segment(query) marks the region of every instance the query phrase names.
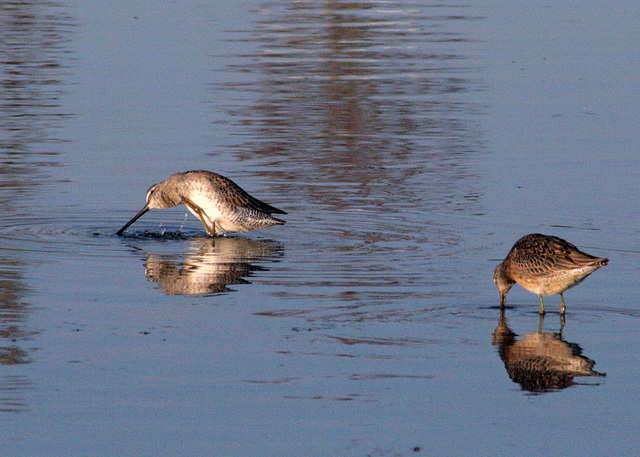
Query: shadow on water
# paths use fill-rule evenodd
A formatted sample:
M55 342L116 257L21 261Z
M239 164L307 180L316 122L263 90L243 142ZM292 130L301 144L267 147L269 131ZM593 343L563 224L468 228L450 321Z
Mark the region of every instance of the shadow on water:
M37 195L49 189L51 182L46 169L58 165L58 156L64 140L57 136L57 132L70 114L62 111L60 99L64 94L62 75L65 70L66 47L73 25L64 8L54 2L24 2L0 2L0 5L0 114L0 207L5 221L28 216L38 204ZM0 364L5 366L31 363L29 340L37 331L24 328L31 305L26 298L30 294L23 273L31 262L28 250L22 250L19 242L5 239L0 257ZM7 412L27 410L20 397L23 390L31 388L32 383L22 375L15 375L8 367L0 372L0 410Z
M537 331L525 334L523 339L518 340L517 335L508 326L504 310L501 310L499 323L493 334L493 344L498 347L498 352L512 381L520 385L522 389L534 393L541 393L560 390L574 385L574 378L578 376L590 376L603 377L607 375L593 370L594 361L582 355L582 349L578 344L565 341L562 337L562 323L560 333L542 332L544 316L541 315Z

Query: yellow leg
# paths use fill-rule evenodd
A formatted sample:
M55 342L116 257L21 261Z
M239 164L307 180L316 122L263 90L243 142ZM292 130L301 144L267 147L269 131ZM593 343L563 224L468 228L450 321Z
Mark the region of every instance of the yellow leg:
M540 304L540 308L539 313L542 315L546 314L545 313L543 299L541 293L539 296Z
M202 209L196 205L189 201L185 199L184 203L196 213L203 224L205 230L208 235L213 237L216 236L215 227L215 222L212 228L210 229L206 222Z
M564 315L566 310L566 306L564 300L563 294L561 293L560 292L561 302L560 314L563 315Z
M200 209L198 212L200 220L202 222L206 232L209 236L215 237L216 236L215 227L215 222L212 227L213 228L209 228L201 211Z
M205 230L208 235L214 237L216 236L215 227L215 222L212 228L210 228L207 224L202 212L199 208L195 208L199 218L203 224Z
M201 212L199 212L201 221L202 221L204 227L206 232L209 236L215 237L216 236L215 227L215 223L214 223L212 228L209 228L209 227L205 221L204 217L202 216Z
M202 220L205 230L209 236L215 237L216 235L215 228L215 224L212 230L207 225L204 220Z

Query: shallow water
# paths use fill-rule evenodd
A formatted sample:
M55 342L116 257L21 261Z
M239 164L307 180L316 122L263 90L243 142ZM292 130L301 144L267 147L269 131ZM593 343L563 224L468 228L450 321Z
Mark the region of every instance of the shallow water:
M7 455L319 455L388 456L411 455L633 455L638 418L637 338L640 316L635 292L638 274L637 149L638 63L635 3L611 11L608 5L509 5L385 2L242 2L229 6L175 2L163 7L114 3L59 2L14 2L0 7L0 54L3 58L0 112L0 310L0 435ZM184 208L148 212L120 238L114 233L142 207L146 189L175 171L206 168L228 176L258 198L287 211L285 226L212 239ZM548 315L540 322L536 296L514 286L502 317L491 271L520 236L533 231L558 235L611 262L567 294L567 322L560 321L558 296L546 299ZM554 375L522 369L521 357L532 354L545 359Z

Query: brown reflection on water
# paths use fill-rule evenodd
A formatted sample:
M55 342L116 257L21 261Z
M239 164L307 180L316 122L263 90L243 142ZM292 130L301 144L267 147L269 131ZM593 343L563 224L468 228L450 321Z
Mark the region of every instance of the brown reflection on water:
M248 284L249 280L244 279L263 268L252 264L255 262L271 260L281 255L281 246L271 242L234 237L219 237L217 238L199 238L191 241L187 252L180 255L178 260L174 255L147 254L147 259L145 265L145 273L149 280L160 284L167 295L202 294L212 294L233 291L227 286L237 284Z
M0 86L0 182L2 186L12 188L14 193L32 193L32 188L41 183L46 167L58 165L56 156L60 153L62 138L57 137L57 128L70 114L62 112L60 100L64 93L62 80L64 76L66 56L65 46L68 41L72 24L63 7L54 2L42 1L12 1L0 3ZM11 203L5 200L0 203L4 206Z
M540 322L538 332L525 334L523 339L517 340L517 335L508 327L504 311L502 311L498 326L493 334L493 344L498 346L498 351L510 378L524 390L537 393L567 388L574 385L574 378L578 376L592 376L601 377L606 375L593 370L594 361L582 355L582 349L578 344L566 342L559 333L542 332L543 316L540 317Z
M13 376L12 375L0 377L0 413L10 413L23 412L28 410L28 407L26 403L22 398L21 392L32 389L33 385L25 376Z
M251 37L262 45L252 58L253 64L235 71L256 72L260 78L256 86L253 82L228 84L225 89L259 92L257 103L230 111L243 127L241 134L254 137L238 149L242 159L251 160L257 156L270 166L264 173L279 175L306 189L312 201L338 207L349 207L356 203L371 203L396 197L411 197L412 201L397 199L393 205L414 206L416 197L425 203L432 201L411 190L416 185L411 178L421 174L438 182L429 188L445 187L451 191L458 180L472 178L472 171L467 159L478 152L477 107L464 100L464 94L479 89L474 79L477 70L467 63L461 46L468 38L448 30L450 24L478 19L464 16L448 17L434 16L423 4L401 3L350 2L271 2L262 7L257 35ZM334 185L356 182L345 195L344 188L334 192Z
M271 182L269 186L293 217L286 229L295 237L324 245L320 256L308 251L295 257L305 262L283 280L307 286L369 287L365 290L336 292L351 299L376 299L384 287L384 294L416 294L418 283L454 284L454 277L441 272L437 256L452 256L466 248L464 219L452 221L451 216L480 214L482 193L474 169L483 152L479 120L480 110L469 95L480 90L479 70L470 55L474 39L465 33L465 24L480 20L461 6L439 3L436 7L417 2L362 2L358 1L294 2L268 2L260 8L255 30L237 32L253 54L241 56L241 64L229 68L238 78L219 89L235 93L235 105L229 108L232 133L244 139L231 147L252 173L259 174ZM314 255L313 263L304 255Z
M68 40L72 24L63 7L52 1L16 1L0 1L0 189L0 207L5 221L30 216L37 217L40 210L37 193L45 190L48 182L47 168L59 164L57 159L63 140L57 136L58 127L68 116L61 108L65 62L69 59L65 46ZM28 250L24 249L20 241L5 237L0 256L0 365L0 410L6 412L24 411L26 407L20 398L22 390L30 387L31 383L21 376L15 376L10 366L31 363L31 349L25 347L26 343L37 331L27 329L30 304L25 298L29 293L24 273L30 261Z

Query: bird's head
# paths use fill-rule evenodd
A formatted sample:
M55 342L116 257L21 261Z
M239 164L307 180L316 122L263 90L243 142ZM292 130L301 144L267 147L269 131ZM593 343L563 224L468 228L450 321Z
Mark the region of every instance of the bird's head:
M175 188L169 180L168 180L155 184L148 189L146 196L146 206L150 209L164 209L171 208L181 203L182 200Z
M509 276L506 271L504 263L501 263L495 268L494 273L494 281L499 290L501 298L501 305L504 305L507 293L510 289L515 283Z

